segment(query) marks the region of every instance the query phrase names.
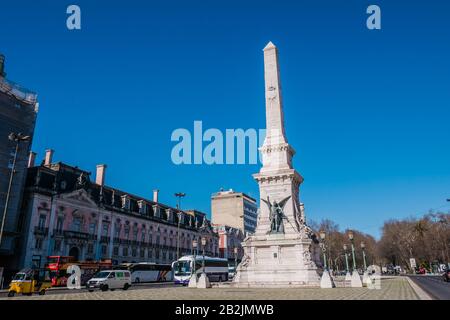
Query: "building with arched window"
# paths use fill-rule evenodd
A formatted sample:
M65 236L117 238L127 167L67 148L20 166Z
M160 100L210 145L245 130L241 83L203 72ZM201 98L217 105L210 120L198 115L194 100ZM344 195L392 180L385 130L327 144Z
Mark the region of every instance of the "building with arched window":
M204 213L197 211L182 211L159 202L156 190L152 200L130 194L104 185L106 165L97 165L96 180L91 181L89 172L60 162L52 163L53 150L48 150L46 156L47 161L40 165L28 168L23 206L24 223L28 231L22 240L21 257L21 267L31 266L34 258L39 257L43 266L47 256L74 256L79 260L91 260L112 259L113 263L138 262L172 263L179 256L192 254L192 240L203 236L209 239L205 254L218 257L218 235L214 233Z

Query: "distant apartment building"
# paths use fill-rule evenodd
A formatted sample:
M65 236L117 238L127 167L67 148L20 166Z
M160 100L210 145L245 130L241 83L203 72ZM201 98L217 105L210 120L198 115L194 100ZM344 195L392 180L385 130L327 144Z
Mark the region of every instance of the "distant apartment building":
M18 267L17 251L19 242L24 230L21 225L20 208L26 173L27 162L33 135L38 108L37 98L36 94L6 79L5 69L4 65L5 57L0 54L0 223L2 221L5 209L8 190L13 163L17 142L8 138L11 133L22 134L31 138L27 141L19 141L17 156L15 167L5 219L3 234L0 247L0 267L5 267L5 275L9 269Z
M248 233L254 233L257 221L257 207L256 200L244 193L228 190L230 191L221 191L212 195L211 199L212 221L213 225L223 225L239 229L245 234Z
M114 264L129 262L150 262L170 264L177 259L177 252L180 256L192 254L192 241L204 236L207 240L205 253L210 256L218 256L218 236L214 233L204 213L197 211L182 211L159 202L157 189L153 194L153 199L149 200L105 185L106 165L97 165L95 180L91 181L91 175L88 171L59 162L53 163L53 150L47 150L44 162L38 166L31 165L28 171L24 196L23 210L27 218L26 225L28 233L23 245L21 257L22 267L40 263L44 264L49 255L73 256L78 260L91 260L112 259Z
M213 225L214 231L218 234L219 238L219 257L228 259L232 262L237 260L239 263L242 259L243 255L243 249L241 244L245 237L241 229L235 228L229 226L223 225Z

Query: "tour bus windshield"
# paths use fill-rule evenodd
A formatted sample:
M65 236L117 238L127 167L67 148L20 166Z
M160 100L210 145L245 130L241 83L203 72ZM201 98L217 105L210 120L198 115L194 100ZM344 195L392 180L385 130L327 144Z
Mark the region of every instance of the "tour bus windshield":
M102 272L98 272L94 277L95 278L107 278L109 276L110 272L108 271L100 271Z
M190 275L191 271L190 265L190 261L179 261L174 264L174 274L178 276L189 275Z
M67 256L68 257L62 256L51 256L47 257L48 264L54 264L56 263L63 264L71 262L75 260L73 257Z
M49 264L58 263L59 261L59 257L48 257L48 259L47 259Z

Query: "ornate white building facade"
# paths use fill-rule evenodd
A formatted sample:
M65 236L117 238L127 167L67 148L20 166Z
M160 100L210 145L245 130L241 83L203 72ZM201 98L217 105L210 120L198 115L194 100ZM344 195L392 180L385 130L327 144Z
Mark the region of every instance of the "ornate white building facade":
M91 181L89 172L61 163L52 163L53 150L48 150L44 162L39 166L31 166L28 170L23 206L23 227L27 230L25 238L22 239L21 262L23 268L40 261L41 267L46 261L47 256L74 256L78 261L112 259L113 263L142 262L171 263L181 256L192 254L192 241L202 236L207 237L206 254L212 256L218 256L218 235L214 233L204 213L196 211L182 211L158 202L158 193L156 189L152 201L104 185L106 165L98 165L95 182Z

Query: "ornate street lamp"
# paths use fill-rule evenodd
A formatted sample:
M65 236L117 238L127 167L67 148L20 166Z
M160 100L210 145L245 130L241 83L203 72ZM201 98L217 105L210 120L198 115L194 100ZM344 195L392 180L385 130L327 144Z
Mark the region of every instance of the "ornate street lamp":
M354 287L362 287L363 285L361 281L361 279L357 270L355 253L354 240L354 234L352 230L349 230L348 232L348 236L351 243L352 254L353 262L353 271L351 277L351 286Z
M234 247L234 251L235 265L235 273L236 275L237 265L238 251L238 247Z
M362 250L363 255L364 271L368 270L367 269L366 261L365 248L365 243L363 242L362 241L360 245Z
M326 253L326 246L325 241L326 235L325 231L321 230L319 234L321 240L320 245L322 249L324 263L323 261L323 271L320 283L320 287L323 288L333 288L334 284L333 280L330 275L327 264Z
M201 238L201 242L203 249L203 254L202 265L203 273L205 273L205 254L206 238L204 237Z
M322 249L324 264L324 270L328 270L327 266L326 257L326 248L325 241L326 235L325 231L321 230L319 233L321 241L321 245Z
M198 281L198 283L196 283L196 287L205 289L206 288L210 288L211 286L207 275L205 271L205 249L207 242L207 241L206 237L202 237L201 240L201 244L203 248L202 270L202 272ZM188 286L193 287L194 285L194 283L191 284ZM193 278L191 278L192 282L194 282Z
M356 260L355 256L354 239L354 234L352 230L349 230L348 232L348 236L351 243L352 254L353 262L353 271L356 271Z
M197 249L198 243L196 239L195 238L192 242L193 252L193 261L194 259L193 264L194 264L192 269L194 270L190 273L192 274L195 274L196 268L196 259Z
M180 243L180 223L182 215L181 208L181 198L185 197L187 195L184 193L179 192L181 193L175 193L175 197L179 198L178 199L177 210L178 208L177 217L178 215L177 232L177 260L179 259Z
M346 268L346 272L349 272L348 255L347 250L348 249L346 244L344 244L343 247L345 256Z
M198 281L197 280L197 267L196 260L198 243L197 239L194 238L192 242L193 254L193 265L191 269L191 274L188 285L189 288L196 288L197 286Z
M5 205L3 213L2 221L0 229L0 248L1 246L4 229L9 202L10 195L12 186L13 178L16 171L15 168L16 167L17 155L19 150L19 146L20 142L30 141L31 137L30 136L26 136L21 133L15 134L17 133L10 133L8 137L9 140L15 142L16 144L15 149L12 166L10 176L7 192L6 196Z

